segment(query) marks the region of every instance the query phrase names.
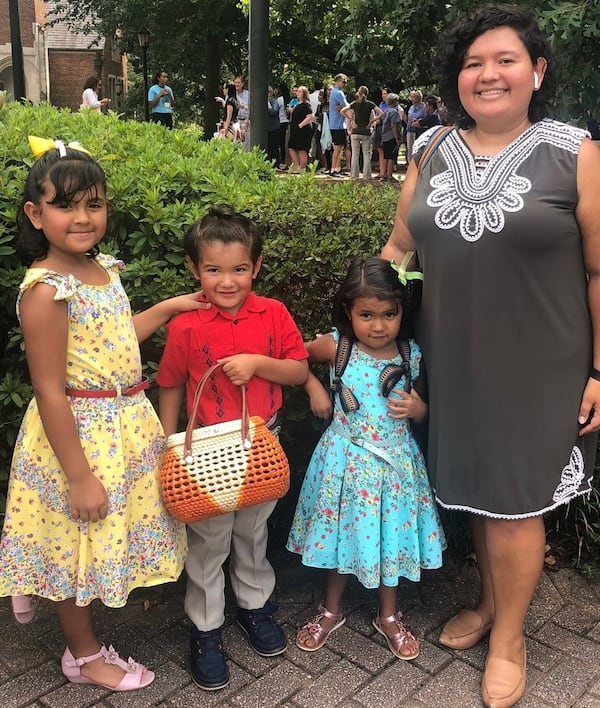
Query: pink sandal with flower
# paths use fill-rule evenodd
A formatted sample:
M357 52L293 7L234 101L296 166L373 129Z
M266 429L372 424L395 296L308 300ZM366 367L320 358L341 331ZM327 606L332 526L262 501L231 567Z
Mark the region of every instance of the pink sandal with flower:
M376 630L385 637L390 651L398 658L404 660L410 660L414 659L419 655L420 651L419 643L411 631L403 624L401 611L394 614L394 615L386 617L376 617L372 623ZM384 630L384 625L394 625L398 631L390 635Z
M336 614L329 612L324 606L319 605L316 617L304 625L298 630L296 638L296 645L301 649L309 652L316 651L322 647L326 642L330 634L343 625L347 621L342 613ZM329 620L334 624L328 629L324 628L320 622L325 618ZM311 642L307 644L307 640Z
M39 599L37 596L29 595L19 595L11 597L12 612L17 622L21 624L26 624L32 621L35 616Z
M75 658L67 646L63 655L61 664L63 673L68 680L73 683L98 685L113 691L129 691L144 688L153 682L155 674L144 666L135 661L130 657L126 663L114 649L112 645L107 649L103 644L98 653L90 656ZM115 687L99 681L95 681L81 674L81 667L103 657L105 663L118 666L125 673L122 679Z

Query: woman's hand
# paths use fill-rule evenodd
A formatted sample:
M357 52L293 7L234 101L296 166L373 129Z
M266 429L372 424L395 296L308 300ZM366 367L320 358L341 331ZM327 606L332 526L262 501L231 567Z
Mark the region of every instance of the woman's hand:
M428 406L421 398L414 388L408 393L401 389L395 388L391 393L387 400L388 416L392 418L401 420L409 418L417 422L421 422L426 418L428 410Z
M579 424L583 426L579 431L579 435L582 436L588 433L594 432L600 429L600 382L590 377L583 393L578 420Z
M89 521L94 522L106 518L108 511L108 496L106 490L100 481L90 472L75 479L69 479L69 490L70 512L73 519L85 522Z

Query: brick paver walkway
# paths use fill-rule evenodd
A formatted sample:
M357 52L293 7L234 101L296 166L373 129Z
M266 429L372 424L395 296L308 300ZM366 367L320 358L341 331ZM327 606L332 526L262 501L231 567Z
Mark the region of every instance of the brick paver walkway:
M94 608L101 639L142 660L158 674L154 683L142 691L118 694L98 687L69 684L60 671L60 656L65 647L49 602L43 602L33 623L22 627L13 621L7 599L0 599L0 705L4 708L77 708L92 706L100 708L185 707L221 706L254 708L280 706L307 708L342 706L346 708L377 708L401 706L407 708L480 707L479 687L485 655L484 643L464 652L449 651L436 642L440 627L459 607L462 600L474 600L478 573L471 565L448 561L442 570L425 573L420 584L402 583L399 594L407 623L423 641L421 655L411 663L395 659L370 623L376 611L376 596L351 581L344 606L348 619L321 651L309 653L298 650L293 641L296 626L311 616L320 597L321 574L302 567L293 555L279 551L274 563L279 574L275 598L281 606L278 615L290 639L287 653L271 659L258 656L249 648L244 635L233 621L234 605L229 601L224 637L231 670L231 684L224 690L208 693L194 686L188 672L188 624L182 609L184 582L148 590L135 590L126 609L108 610L99 605ZM573 571L564 569L543 574L529 614L526 628L529 665L527 693L518 708L567 707L600 708L600 584L587 581Z

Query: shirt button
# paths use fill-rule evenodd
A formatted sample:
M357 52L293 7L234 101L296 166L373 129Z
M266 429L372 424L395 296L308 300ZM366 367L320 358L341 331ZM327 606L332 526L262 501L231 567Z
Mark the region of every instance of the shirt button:
M237 320L233 320L233 324L236 325L238 324L239 320L235 319Z

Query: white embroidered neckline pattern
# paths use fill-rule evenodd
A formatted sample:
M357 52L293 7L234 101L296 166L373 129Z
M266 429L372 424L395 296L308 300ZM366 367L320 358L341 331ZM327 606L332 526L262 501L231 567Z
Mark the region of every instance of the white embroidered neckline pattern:
M479 240L486 229L494 234L501 232L505 223L505 212L519 212L524 206L523 195L531 190L532 185L529 179L516 173L522 164L540 144L547 143L576 154L587 132L549 119L545 119L531 126L498 154L490 158L485 169L478 171L475 157L455 130L440 145L438 149L448 168L429 179L432 190L427 198L427 205L435 209L435 224L439 229L448 230L458 226L461 236L466 240L472 242Z

